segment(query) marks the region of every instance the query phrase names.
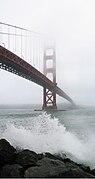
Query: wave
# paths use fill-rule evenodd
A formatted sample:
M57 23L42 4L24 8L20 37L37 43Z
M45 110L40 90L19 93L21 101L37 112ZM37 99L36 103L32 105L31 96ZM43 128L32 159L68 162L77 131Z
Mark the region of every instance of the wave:
M31 121L30 123L25 123L25 125L18 125L13 123L12 121L8 123L5 130L0 134L0 138L5 138L15 147L26 149L26 148L34 151L38 153L49 152L53 154L58 153L56 154L61 154L65 153L74 160L78 162L84 163L89 165L93 168L95 165L95 155L94 151L95 147L94 137L90 136L89 140L85 142L80 140L76 135L71 133L72 132L67 131L65 126L64 125L60 123L58 118L52 118L51 115L50 115L45 112L42 113L42 114L37 117L34 117Z

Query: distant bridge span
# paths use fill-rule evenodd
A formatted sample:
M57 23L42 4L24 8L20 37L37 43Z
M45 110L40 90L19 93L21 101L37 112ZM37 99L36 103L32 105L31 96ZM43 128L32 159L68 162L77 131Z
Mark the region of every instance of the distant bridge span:
M56 94L64 98L69 101L72 105L75 105L72 99L62 90L55 84L49 79L35 68L24 60L15 54L4 47L0 45L0 68L15 74L20 76L37 84L45 88L50 90L52 92L54 91Z

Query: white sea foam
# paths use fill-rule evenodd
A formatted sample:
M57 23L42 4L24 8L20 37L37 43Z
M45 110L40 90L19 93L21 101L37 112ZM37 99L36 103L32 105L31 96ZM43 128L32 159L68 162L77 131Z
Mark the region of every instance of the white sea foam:
M24 126L18 126L11 123L7 124L7 127L5 131L1 134L0 133L1 138L5 138L15 147L27 148L28 149L33 150L38 153L46 152L57 153L61 153L59 154L65 153L70 154L73 158L74 159L80 162L82 162L86 163L92 167L95 168L95 155L94 151L95 147L94 138L91 137L91 139L85 143L84 142L79 140L75 135L66 130L66 129L63 124L60 124L59 120L56 118L51 118L51 116L46 114L47 113L43 112L42 115L38 116L39 117L33 118L35 119L30 121L32 122ZM93 148L93 152L92 150Z

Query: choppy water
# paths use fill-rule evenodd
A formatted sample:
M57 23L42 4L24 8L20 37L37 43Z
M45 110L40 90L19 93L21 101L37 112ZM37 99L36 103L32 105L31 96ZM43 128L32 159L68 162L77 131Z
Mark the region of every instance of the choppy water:
M74 160L81 163L81 162L90 166L92 167L90 168L95 168L95 107L81 107L77 109L71 109L67 107L67 111L48 112L48 113L40 111L34 111L35 108L38 108L38 106L34 106L28 105L26 106L0 106L0 138L6 138L14 147L27 148L35 151L40 153L42 152L61 153L59 154L65 153Z

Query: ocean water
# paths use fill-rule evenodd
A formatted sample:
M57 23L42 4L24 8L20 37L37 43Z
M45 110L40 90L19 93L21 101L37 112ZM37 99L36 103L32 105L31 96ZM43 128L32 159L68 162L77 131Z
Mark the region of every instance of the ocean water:
M42 111L34 111L34 109L39 109L42 107L38 105L14 105L10 106L6 105L1 105L0 108L0 138L4 138L8 140L11 144L12 145L17 148L29 149L34 151L38 153L46 152L50 152L53 154L57 153L58 154L62 155L64 153L69 157L75 161L79 163L83 163L90 166L92 169L95 168L95 107L87 106L81 106L76 109L72 109L70 106L66 106L66 111L50 111L46 112ZM63 108L60 104L60 108L62 109Z

